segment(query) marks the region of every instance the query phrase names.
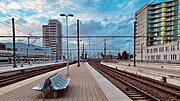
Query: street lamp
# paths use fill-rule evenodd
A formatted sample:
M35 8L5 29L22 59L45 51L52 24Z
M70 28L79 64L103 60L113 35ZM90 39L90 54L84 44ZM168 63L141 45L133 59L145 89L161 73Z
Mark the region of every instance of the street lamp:
M129 62L128 66L132 66L130 64L130 42L133 40L127 40L128 43L129 41L129 61L127 62Z
M22 46L22 41L25 41L20 39L19 40L17 40L21 42L21 51L20 49L21 53L21 57L20 60L21 66L19 67L23 67L22 60L22 53L23 51Z
M74 15L72 14L60 14L60 16L65 16L66 18L66 26L67 40L67 76L69 76L69 59L68 50L69 52L68 47L68 17L74 17Z

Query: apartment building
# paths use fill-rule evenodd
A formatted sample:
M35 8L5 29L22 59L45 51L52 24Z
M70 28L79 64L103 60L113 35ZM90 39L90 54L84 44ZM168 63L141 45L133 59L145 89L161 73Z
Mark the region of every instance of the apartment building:
M51 20L49 20L48 25L44 25L42 26L43 36L44 37L43 40L43 47L47 48L51 48L52 50L52 56L53 60L57 60L61 58L62 54L62 37L61 39L62 33L62 26L61 22L57 21L59 20L53 19Z
M144 50L144 56L142 60L145 61L164 62L172 62L179 63L180 61L179 41L180 31L180 14L179 16L180 11L179 6L180 8L180 0L171 0L169 1L156 3L154 4L149 4L147 8L147 14L146 12L147 17L146 26L147 26L146 35L147 36L143 50ZM136 19L140 18L137 16L140 14L137 14L135 19L136 23L138 23L140 22ZM137 29L136 34L141 30L136 28ZM136 46L143 47L140 45L143 44L142 42L140 43L142 44Z
M148 4L145 5L135 13L135 22L134 27L135 25L135 30L136 36L146 36L147 28L147 16L148 8ZM135 41L136 41L136 59L139 61L143 61L143 58L145 58L144 54L145 52L144 46L146 45L146 37L137 37Z

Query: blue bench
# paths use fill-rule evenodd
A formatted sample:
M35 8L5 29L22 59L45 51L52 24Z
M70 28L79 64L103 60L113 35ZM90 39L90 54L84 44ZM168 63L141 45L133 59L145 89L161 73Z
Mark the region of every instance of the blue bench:
M49 87L50 91L53 91L53 96L56 97L57 97L57 92L56 91L64 89L66 89L66 88L68 85L70 81L70 79L65 79L60 73L56 73L56 74L48 78L43 82L42 82L31 89L38 91L41 91L42 93L42 97L46 97L46 91Z
M60 90L66 89L70 81L70 79L65 79L59 72L58 74L53 76L53 77L50 78L51 86L51 91L53 91L53 96L56 97L57 97L57 91Z
M42 97L46 97L46 91L50 84L50 78L47 78L47 79L34 87L32 89L37 91L41 91L42 93Z

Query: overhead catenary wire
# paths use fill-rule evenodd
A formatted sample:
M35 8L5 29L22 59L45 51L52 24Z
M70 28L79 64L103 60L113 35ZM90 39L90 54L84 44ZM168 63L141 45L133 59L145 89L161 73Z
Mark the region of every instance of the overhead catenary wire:
M15 30L19 31L27 35L33 36L31 34L33 33L31 32L33 31L29 30L30 32L25 31L25 29L23 29L26 28L27 30L28 28L22 25L19 26L24 27L24 28L14 28L16 29ZM15 14L7 9L1 6L0 7L2 8L10 14L18 18L26 21L25 19L19 17ZM5 23L6 26L11 27L10 25L6 24ZM27 24L31 26L31 25L27 23ZM37 40L36 38L35 40ZM17 27L17 26L16 25L16 27ZM33 42L34 42L34 41L33 40Z
M16 30L21 32L27 35L33 36L31 35L32 31L30 29L30 32L25 31L24 29L25 27L24 25L24 28L16 28ZM10 14L18 18L26 21L25 19L21 18L17 15L11 11L1 6L0 7L2 8ZM12 27L10 26L6 24L7 26ZM31 26L31 25L27 23L27 24ZM22 24L21 27L23 26ZM26 29L28 29L27 27Z
M87 34L88 32L89 37L90 35L90 34L87 30L83 25L81 21L80 20L80 24L85 31ZM89 47L90 45L90 37L89 39Z
M137 1L138 0L133 0L135 1L131 2L127 8L127 9L125 9L123 13L120 17L121 17L125 16L124 12L127 12L128 9L131 9L129 8L133 6L131 5L134 5ZM134 17L132 19L131 17L129 21L127 18L128 21L124 23L121 27L117 28L119 29L117 30L111 34L109 35L112 35L119 31L120 28L122 28L131 21ZM100 46L103 42L103 39L99 44ZM115 26L118 26L122 23L120 23Z
M0 23L2 23L7 26L11 28L12 28L11 24L10 26L9 23L5 22L1 20L0 19ZM16 30L26 34L29 34L27 32L22 30L18 28L16 28Z
M134 20L135 16L134 14L132 18L131 16L131 18L127 19L127 21L115 31L110 35L112 35L116 34L116 33L129 23L130 21ZM150 4L154 3L156 0L153 0ZM148 7L147 5L146 9ZM134 0L136 1L138 0Z
M123 27L124 27L131 21L135 18L135 15L132 15L134 16L128 19L127 20L122 26L118 27L117 31L116 29L112 34L109 35L113 35L120 31ZM149 4L153 4L156 0L154 0ZM103 42L102 40L101 43L99 44L100 46ZM135 3L134 1L133 3ZM137 0L135 0L135 1L136 1ZM123 33L123 32L122 31L122 33Z

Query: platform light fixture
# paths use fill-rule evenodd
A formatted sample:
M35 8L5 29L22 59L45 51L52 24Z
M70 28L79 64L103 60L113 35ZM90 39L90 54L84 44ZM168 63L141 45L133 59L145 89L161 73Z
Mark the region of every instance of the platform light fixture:
M68 17L74 17L74 15L72 14L61 14L59 15L63 17L64 15L66 18L66 26L67 40L67 76L69 76L69 55L68 52L69 54L68 50L69 52L68 47Z

